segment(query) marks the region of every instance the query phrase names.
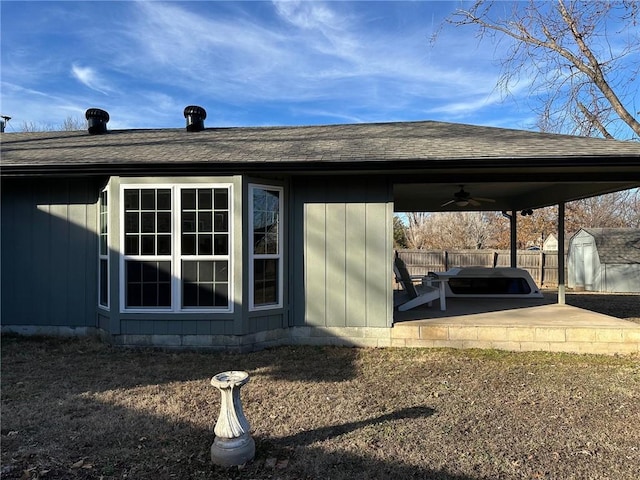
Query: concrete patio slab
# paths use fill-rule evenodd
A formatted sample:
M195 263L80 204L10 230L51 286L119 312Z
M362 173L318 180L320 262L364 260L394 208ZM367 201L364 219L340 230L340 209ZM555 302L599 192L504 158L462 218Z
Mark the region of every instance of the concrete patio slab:
M394 312L394 325L391 335L392 346L471 348L490 348L514 351L544 351L603 354L623 354L640 353L640 324L568 305L555 304L555 298L516 300L504 299L473 299L450 298L445 312L441 311L436 301L431 307L421 308L406 312Z

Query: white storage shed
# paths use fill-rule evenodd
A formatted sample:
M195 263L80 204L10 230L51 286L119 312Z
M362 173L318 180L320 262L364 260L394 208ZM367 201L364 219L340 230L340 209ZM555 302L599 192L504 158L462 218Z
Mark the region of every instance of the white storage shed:
M572 237L569 244L567 264L568 270L568 287L578 291L583 290L587 291L623 293L640 292L640 229L632 228L582 228Z

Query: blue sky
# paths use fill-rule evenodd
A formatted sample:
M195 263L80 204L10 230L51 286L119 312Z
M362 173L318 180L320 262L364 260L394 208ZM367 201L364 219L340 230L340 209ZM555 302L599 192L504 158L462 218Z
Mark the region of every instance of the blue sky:
M194 103L207 109L206 126L297 125L391 121L432 120L533 129L535 120L524 88L505 100L495 86L501 68L494 59L496 52L491 43L479 44L473 28L445 27L434 46L428 39L446 16L461 5L458 1L370 2L331 1L327 2L212 2L60 1L38 2L1 1L1 114L13 117L6 131L16 131L23 122L53 126L60 125L66 117L83 118L87 107L103 108L110 113L109 129L184 127L183 108Z

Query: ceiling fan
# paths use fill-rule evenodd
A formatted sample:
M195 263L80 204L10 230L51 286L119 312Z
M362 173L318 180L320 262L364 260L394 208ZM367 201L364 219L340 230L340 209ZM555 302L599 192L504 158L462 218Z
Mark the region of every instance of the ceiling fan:
M465 207L469 205L474 206L479 206L483 203L493 203L496 201L494 199L478 197L472 197L470 193L464 190L464 186L460 184L460 190L454 194L452 199L442 204L441 207L444 207L453 204L460 207Z

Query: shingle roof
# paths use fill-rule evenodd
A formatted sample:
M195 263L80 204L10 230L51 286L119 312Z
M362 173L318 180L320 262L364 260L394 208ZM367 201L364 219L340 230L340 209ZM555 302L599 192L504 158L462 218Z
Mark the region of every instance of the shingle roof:
M634 228L587 228L582 229L594 237L601 263L606 264L619 264L640 263L640 229Z
M267 164L283 167L290 165L315 165L319 168L335 167L339 164L390 163L425 161L437 163L464 160L481 163L527 162L533 159L560 162L578 159L615 158L630 161L637 167L640 163L640 143L540 133L469 125L425 121L414 122L292 127L258 127L212 128L199 132L188 132L184 129L136 130L116 130L104 135L90 135L84 131L64 132L2 133L2 167L5 172L43 168L103 168L114 169L135 166L175 164L200 164L208 166L233 164L237 166L262 165Z

